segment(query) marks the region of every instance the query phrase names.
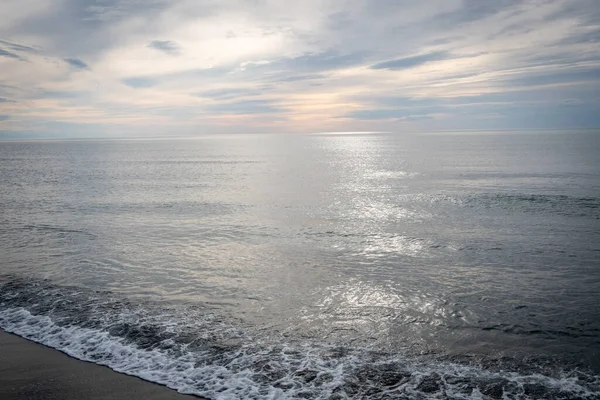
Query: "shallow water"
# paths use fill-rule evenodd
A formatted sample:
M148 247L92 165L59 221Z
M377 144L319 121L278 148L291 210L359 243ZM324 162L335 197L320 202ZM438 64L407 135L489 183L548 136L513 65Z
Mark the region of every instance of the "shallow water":
M600 394L600 176L600 133L537 132L523 133L410 135L392 134L346 135L229 135L192 139L0 142L0 327L74 355L187 392L214 398L474 398L597 398Z

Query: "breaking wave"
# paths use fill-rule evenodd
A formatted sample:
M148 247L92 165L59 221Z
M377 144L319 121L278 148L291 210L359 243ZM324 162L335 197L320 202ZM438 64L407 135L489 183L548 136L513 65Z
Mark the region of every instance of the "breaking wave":
M314 338L303 338L256 329L225 315L210 306L157 305L153 303L123 299L113 293L53 285L45 281L27 281L16 278L0 284L0 328L57 349L75 358L108 366L114 370L168 386L183 393L200 395L213 399L346 399L350 398L371 399L530 399L594 399L600 397L600 377L589 371L531 368L499 369L480 365L442 361L430 356L410 356L336 344Z

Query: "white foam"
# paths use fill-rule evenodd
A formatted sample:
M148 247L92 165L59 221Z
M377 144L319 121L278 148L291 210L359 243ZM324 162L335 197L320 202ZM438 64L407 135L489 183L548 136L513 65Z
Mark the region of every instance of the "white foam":
M194 394L218 400L241 399L289 399L303 396L312 399L351 398L376 398L380 396L424 398L420 385L426 377L438 376L445 390L425 394L427 398L486 399L475 383L483 379L490 382L497 380L509 382L512 388L511 398L526 398L524 388L526 384L540 384L547 388L560 390L581 399L599 398L599 379L595 377L590 389L585 387L575 375L556 378L540 375L521 375L515 372L492 372L475 367L450 364L409 362L404 359L382 360L381 365L397 362L407 369L409 377L385 388L379 387L373 397L366 393L367 386L376 387L377 382L357 380L356 373L363 367L378 367L362 357L360 351L335 357L324 356L327 350L308 343L304 346L276 345L266 346L252 341L234 350L224 358L216 362L210 361L215 354L208 351L172 352L157 349L145 350L128 343L125 338L113 336L105 331L73 326L58 326L48 316L33 315L24 308L0 309L0 328L39 343L58 349L75 358L107 366L116 371L135 376L164 385L183 393ZM472 388L467 392L460 384L450 382L451 378L461 378L470 379ZM312 371L314 379L302 379L302 371ZM354 380L354 390L347 385Z
M176 358L171 357L161 350L142 350L128 344L121 338L115 337L106 332L72 326L66 327L56 326L48 316L37 316L22 308L0 310L0 328L36 342L58 349L75 358L107 366L116 371L140 377L147 380L165 385L182 393L195 394L223 400L245 398L283 398L280 390L273 389L262 395L257 384L252 381L250 371L232 373L226 368L212 365L204 366L195 366L201 353L189 354Z

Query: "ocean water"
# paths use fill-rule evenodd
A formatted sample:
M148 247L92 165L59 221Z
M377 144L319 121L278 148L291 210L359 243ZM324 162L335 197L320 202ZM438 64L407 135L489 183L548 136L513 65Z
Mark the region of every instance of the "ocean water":
M46 141L0 142L0 328L90 361L176 389L216 399L600 399L600 132L548 132L498 133L421 135L401 134L239 135L208 136L191 139Z

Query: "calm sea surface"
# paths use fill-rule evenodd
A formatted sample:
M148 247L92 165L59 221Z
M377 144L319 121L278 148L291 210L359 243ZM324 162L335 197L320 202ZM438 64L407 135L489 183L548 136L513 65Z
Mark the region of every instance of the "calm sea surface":
M72 355L178 389L216 399L502 399L600 399L600 133L526 133L405 135L399 134L331 135L227 135L192 139L0 142L0 327Z

